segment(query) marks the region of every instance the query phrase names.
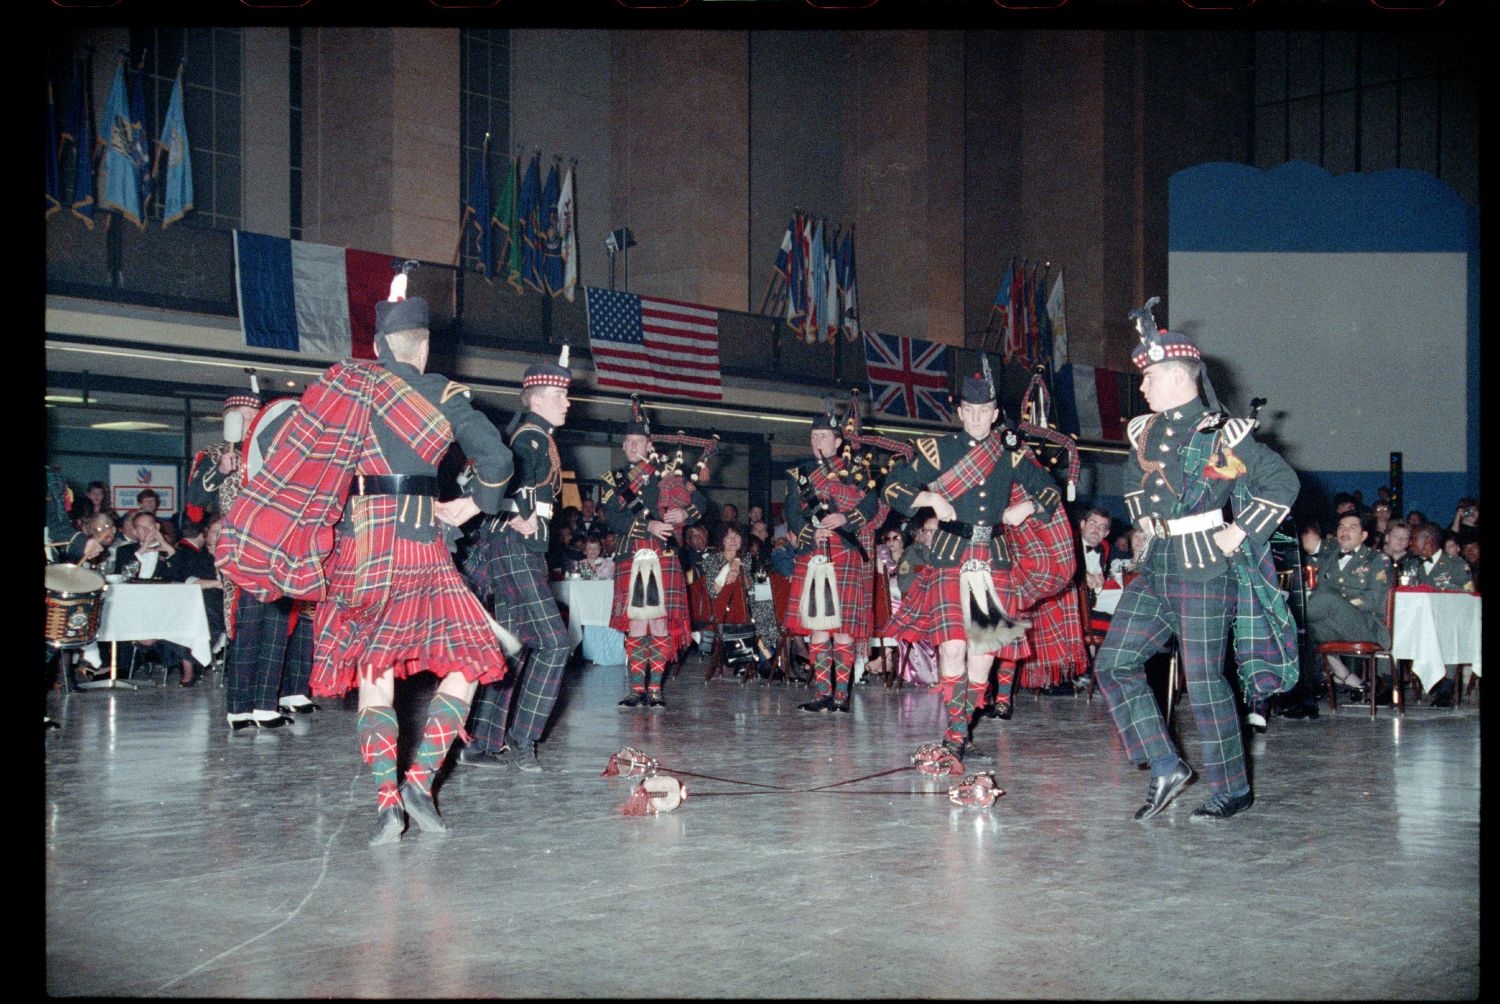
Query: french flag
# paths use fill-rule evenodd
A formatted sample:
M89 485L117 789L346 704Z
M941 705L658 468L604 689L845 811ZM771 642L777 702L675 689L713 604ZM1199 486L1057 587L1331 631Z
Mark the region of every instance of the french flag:
M375 303L387 297L393 273L392 256L235 230L234 234L237 287L241 324L246 346L288 350L334 358L374 358Z

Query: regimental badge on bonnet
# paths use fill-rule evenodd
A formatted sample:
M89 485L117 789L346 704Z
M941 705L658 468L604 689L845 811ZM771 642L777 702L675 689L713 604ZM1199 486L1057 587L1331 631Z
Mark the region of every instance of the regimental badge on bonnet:
M1152 297L1142 307L1131 310L1128 316L1136 328L1140 343L1132 353L1132 363L1142 372L1149 366L1169 359L1188 360L1201 360L1201 354L1194 340L1186 334L1157 327L1152 308L1160 301L1160 297Z

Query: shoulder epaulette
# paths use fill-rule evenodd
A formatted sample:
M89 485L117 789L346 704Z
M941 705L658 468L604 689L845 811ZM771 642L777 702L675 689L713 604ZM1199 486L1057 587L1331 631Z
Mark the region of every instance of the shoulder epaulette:
M924 436L913 439L913 445L917 452L930 464L935 467L941 466L939 445L937 437Z
M1231 447L1243 441L1255 427L1255 423L1246 418L1230 418L1226 422L1222 430L1224 444Z
M446 403L455 396L460 395L467 397L472 397L471 391L468 386L453 381L449 381L443 391L440 399L440 403Z

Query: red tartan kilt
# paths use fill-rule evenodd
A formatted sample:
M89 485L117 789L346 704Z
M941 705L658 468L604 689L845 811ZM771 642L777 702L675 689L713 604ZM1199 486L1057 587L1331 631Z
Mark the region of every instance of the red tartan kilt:
M903 594L899 610L894 613L885 635L907 641L926 641L935 646L947 641L967 641L960 599L960 567L940 568L925 565L918 573L910 589ZM1019 603L1011 571L991 568L991 576L1002 607L1008 612L1017 611ZM1020 660L1032 655L1032 646L1024 635L1017 641L996 650L992 654L1002 658ZM983 559L989 554L986 545L970 545L970 554Z
M658 552L662 576L668 635L677 649L684 648L691 641L692 627L685 580L678 555L662 553L658 547L651 547ZM613 629L629 634L630 620L626 615L629 599L630 576L633 560L633 555L616 560L613 601L610 624Z
M1087 669L1088 660L1084 642L1084 630L1077 589L1069 587L1062 592L1040 602L1026 614L1031 623L1027 636L1033 652L1020 666L1019 684L1024 687L1052 686L1072 679Z
M871 638L871 622L872 564L862 561L855 550L834 546L832 560L838 591L838 601L842 624L831 633L844 634L857 639ZM787 599L784 626L785 631L798 635L809 635L810 631L803 626L798 609L811 558L821 550L798 556Z
M330 596L314 607L315 652L311 688L314 697L340 697L359 684L361 670L370 666L377 674L391 668L398 679L424 671L443 676L456 672L482 683L496 682L505 676L506 662L480 603L466 585L441 540L423 543L395 538L392 577L388 593L355 609L338 602L344 578L337 569L354 567L355 537L340 535L330 569Z

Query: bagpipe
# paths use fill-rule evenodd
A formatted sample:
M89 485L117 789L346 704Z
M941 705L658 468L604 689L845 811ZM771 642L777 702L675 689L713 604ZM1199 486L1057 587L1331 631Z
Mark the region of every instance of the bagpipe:
M812 481L812 474L821 473L827 479L834 481L850 477L851 471L847 466L844 470L835 471L824 458L818 458L817 463L811 469L803 464L789 470L797 485L801 506L815 526L820 526L822 520L835 512L828 499L819 497ZM869 556L857 534L845 525L833 529L862 560L868 562Z
M683 472L686 462L684 449L692 447L700 450L698 458L683 478L697 487L706 477L709 462L719 449L721 438L716 434L709 438L690 436L680 432L649 437L650 451L646 458L626 468L617 469L614 476L614 487L623 504L634 514L654 518L658 516L645 503L642 496L651 485L659 484ZM675 491L663 484L658 503L661 508L684 507L689 503L691 491L686 484L680 484ZM669 455L658 451L659 445L676 446L676 451Z

